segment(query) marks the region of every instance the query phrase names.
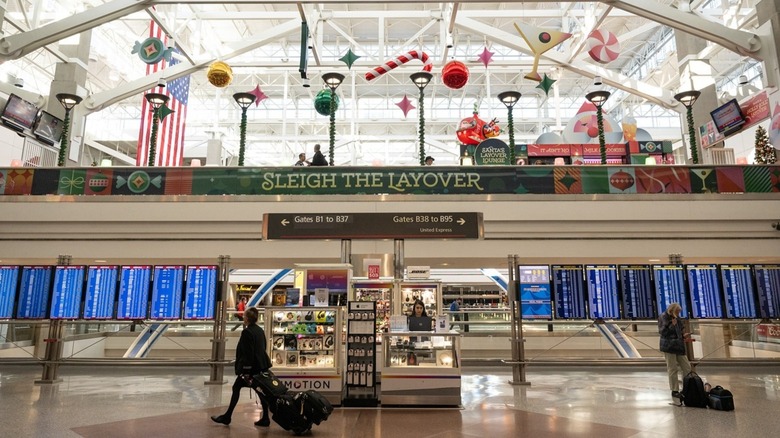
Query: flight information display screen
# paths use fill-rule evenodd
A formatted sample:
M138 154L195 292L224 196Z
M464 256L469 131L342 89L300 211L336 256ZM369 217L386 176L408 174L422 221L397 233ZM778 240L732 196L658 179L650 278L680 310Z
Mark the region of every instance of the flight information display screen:
M620 319L620 311L618 295L617 265L585 265L585 277L587 282L589 305L589 315L591 319Z
M726 313L726 318L756 318L757 314L756 309L755 291L753 285L753 273L750 265L721 265L720 268L723 291L725 295Z
M683 265L652 265L657 308L657 312L659 315L663 313L671 303L677 302L681 307L680 318L689 318L688 306L686 297L687 293L685 282L685 275Z
M114 308L116 297L118 270L118 266L102 266L89 266L87 270L87 281L83 315L83 319L112 319L114 315Z
M121 269L120 286L117 304L117 319L146 319L149 293L151 270L151 266L123 266Z
M184 266L155 266L152 293L152 301L150 319L179 319L181 315L181 308Z
M19 297L17 304L16 318L21 319L42 319L47 317L49 298L49 292L51 288L52 270L50 266L23 266L22 269Z
M0 266L0 319L9 319L13 317L14 304L17 288L19 276L19 270L18 266Z
M187 271L185 299L184 314L184 319L213 319L214 315L218 270L218 266L188 266Z
M83 296L84 270L84 266L55 266L54 283L52 291L50 314L50 319L77 319L80 315L82 294Z
M704 264L700 265L687 265L686 267L691 300L693 318L723 318L720 281L718 273L717 266L713 264Z
M582 267L578 265L552 265L553 279L553 290L555 303L556 317L568 319L586 319L585 298L583 283L583 274Z
M651 269L649 265L624 265L619 267L619 273L622 296L624 317L628 319L656 319L658 315L653 304L653 293L651 277Z
M519 297L522 307L522 317L526 319L552 319L552 303L550 285L550 270L549 266L518 266L518 273Z
M758 299L759 303L759 312L761 318L780 318L780 265L755 265L754 267Z

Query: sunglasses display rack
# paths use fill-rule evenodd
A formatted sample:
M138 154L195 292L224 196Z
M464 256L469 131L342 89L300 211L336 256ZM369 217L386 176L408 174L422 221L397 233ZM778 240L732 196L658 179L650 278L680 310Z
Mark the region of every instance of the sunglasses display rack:
M376 383L376 361L377 339L375 325L377 310L377 301L351 301L348 303L347 316L346 367L345 376L346 390L344 399L341 403L345 406L378 406L378 401Z

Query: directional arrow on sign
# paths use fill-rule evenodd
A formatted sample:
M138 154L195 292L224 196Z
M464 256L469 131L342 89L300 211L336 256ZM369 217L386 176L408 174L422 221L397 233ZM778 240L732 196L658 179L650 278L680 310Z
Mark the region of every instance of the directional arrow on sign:
M289 223L290 222L286 219L283 219L281 222L281 223L283 226L287 226Z
M466 221L464 220L466 219L460 218L459 217L458 224L463 225L464 225Z

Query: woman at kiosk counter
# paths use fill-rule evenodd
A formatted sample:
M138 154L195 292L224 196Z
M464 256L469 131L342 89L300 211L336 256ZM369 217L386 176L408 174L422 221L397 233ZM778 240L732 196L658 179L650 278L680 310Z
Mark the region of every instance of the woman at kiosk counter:
M424 317L428 316L425 307L424 303L419 299L415 299L410 316L413 317Z

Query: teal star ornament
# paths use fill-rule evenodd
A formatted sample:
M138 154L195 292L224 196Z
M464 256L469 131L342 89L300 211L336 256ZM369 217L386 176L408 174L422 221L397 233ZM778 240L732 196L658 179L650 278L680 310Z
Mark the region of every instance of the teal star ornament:
M160 107L159 112L159 117L161 123L165 118L166 117L174 112L174 111L170 109L167 105L164 104L164 105Z
M551 78L545 73L542 79L538 85L534 88L539 88L543 90L547 96L549 96L549 92L556 80L555 80Z
M351 67L360 56L357 55L349 49L347 53L338 59L346 64L347 64L348 68L351 69Z

